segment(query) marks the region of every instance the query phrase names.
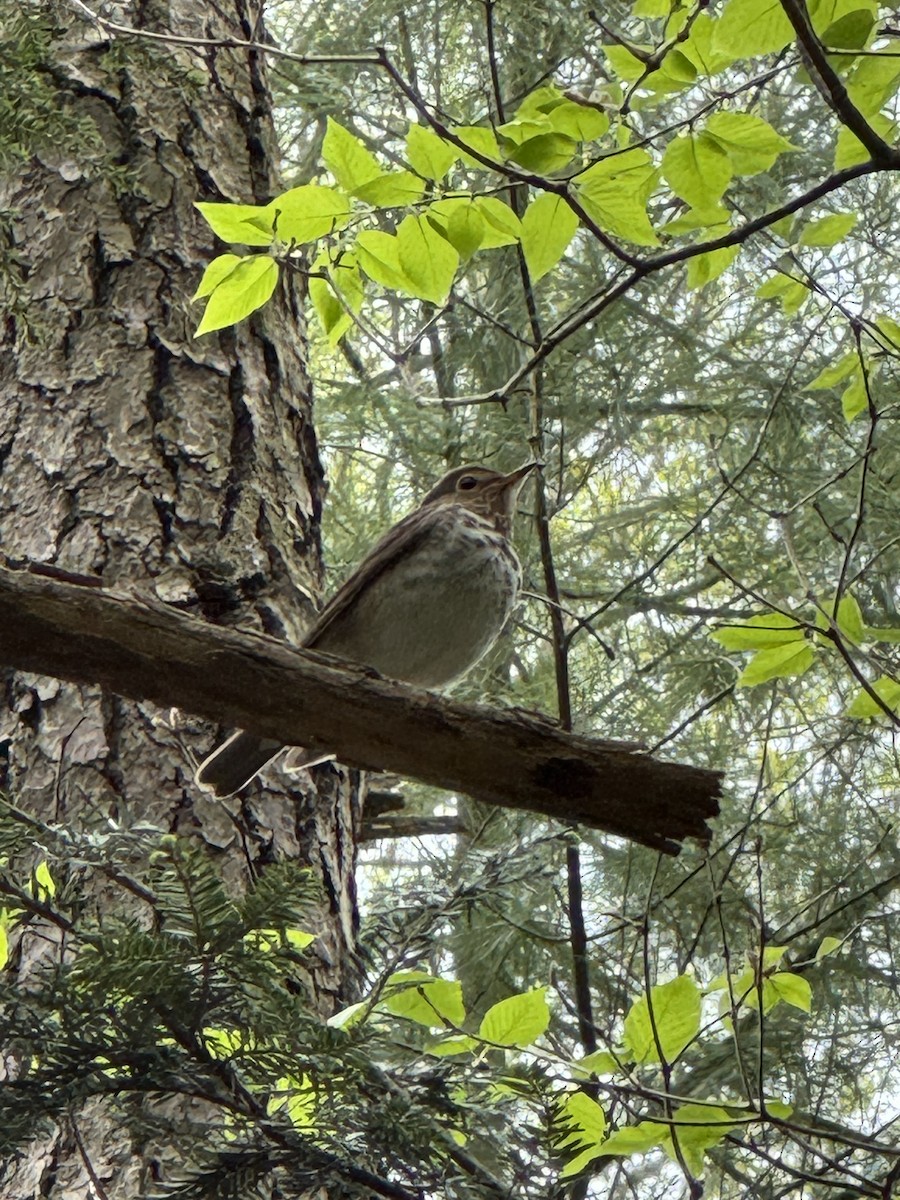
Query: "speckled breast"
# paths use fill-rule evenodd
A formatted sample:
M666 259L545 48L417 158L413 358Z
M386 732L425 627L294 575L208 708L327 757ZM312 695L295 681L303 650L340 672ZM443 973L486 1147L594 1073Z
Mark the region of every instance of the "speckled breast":
M501 632L515 603L520 581L520 564L508 540L497 533L490 523L461 506L449 506L437 516L427 537L411 552L377 578L360 594L348 612L322 635L315 648L372 666L385 676L429 688L443 688L465 674L486 653Z

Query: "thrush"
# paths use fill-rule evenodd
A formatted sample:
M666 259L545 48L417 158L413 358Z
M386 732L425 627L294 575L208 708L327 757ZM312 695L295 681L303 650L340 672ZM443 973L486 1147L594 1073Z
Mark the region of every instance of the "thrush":
M303 640L304 646L372 667L383 676L427 689L444 689L465 675L494 644L514 608L520 584L520 564L510 541L517 495L525 478L538 464L531 462L507 475L478 465L459 467L447 473L414 510L383 536L326 605ZM244 788L284 747L277 741L237 730L202 762L195 775L198 785L218 796L225 797ZM291 750L288 765L293 770L331 756L324 747Z

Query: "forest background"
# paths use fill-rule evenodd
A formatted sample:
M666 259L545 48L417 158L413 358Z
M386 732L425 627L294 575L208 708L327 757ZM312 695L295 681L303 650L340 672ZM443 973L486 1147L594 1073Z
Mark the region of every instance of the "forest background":
M324 595L445 469L469 461L509 468L533 455L546 465L521 502L516 536L528 592L510 633L454 695L544 712L582 733L641 742L660 755L727 773L710 848L689 843L678 857L397 780L376 780L365 807L357 776L326 767L297 805L331 794L341 818L285 816L284 777L230 816L191 796L189 767L175 766L149 808L117 778L109 701L99 724L46 720L57 694L36 676L8 684L9 729L37 733L51 770L11 771L3 826L8 1074L3 1105L7 1194L214 1195L558 1196L890 1196L898 1177L897 786L898 677L897 130L900 36L896 11L870 0L731 0L716 6L462 3L291 3L220 18L61 6L6 14L2 55L10 86L3 153L10 180L69 159L126 207L147 183L78 100L101 93L140 113L130 137L167 139L121 83L158 72L189 98L211 67L238 75L252 59L253 103L272 115L280 184L214 165L193 174L190 256L173 239L163 251L207 305L180 300L181 334L161 339L176 362L243 361L251 389L279 344L295 395L314 394L315 451L305 415L272 416L271 445L296 437L308 482L302 544L314 558L320 507L327 573L290 586ZM207 562L195 591L202 616L297 639L279 540L234 501L233 536L265 577L255 621L224 609ZM32 305L67 288L24 271L23 204L5 201L4 288L19 374L3 378L9 404L48 340ZM155 740L138 777L146 798L158 757L186 763L212 735L178 715L145 721ZM88 540L60 555L17 533L21 498L5 505L5 553L85 572ZM170 458L213 455L220 431L196 417L164 432ZM9 461L52 458L53 436L19 418ZM256 464L262 488L292 472L290 445ZM192 608L170 573L150 571L158 597ZM116 801L66 767L66 754L86 772L97 758ZM315 479L318 450L328 470L327 499ZM292 481L266 513L290 511Z

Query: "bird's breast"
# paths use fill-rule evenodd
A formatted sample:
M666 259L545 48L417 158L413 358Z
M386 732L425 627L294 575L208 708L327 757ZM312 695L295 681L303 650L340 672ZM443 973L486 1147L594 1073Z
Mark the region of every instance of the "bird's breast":
M315 646L329 653L372 666L382 675L428 688L443 688L467 672L489 649L502 630L515 603L520 577L519 563L509 543L477 516L449 509L436 519L426 539L371 581L350 606L325 630Z

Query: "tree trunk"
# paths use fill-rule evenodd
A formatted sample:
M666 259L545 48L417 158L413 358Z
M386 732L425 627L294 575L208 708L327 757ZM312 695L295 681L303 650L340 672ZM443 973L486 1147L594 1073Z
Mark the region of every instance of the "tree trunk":
M52 34L40 76L57 88L61 114L77 125L79 145L41 145L17 173L0 180L0 208L14 211L6 287L16 297L0 335L0 523L3 551L13 560L36 560L151 596L217 623L258 629L295 642L312 615L320 570L318 524L323 491L305 363L305 333L296 289L286 286L262 315L234 329L192 340L199 312L189 299L215 247L193 204L196 200L266 202L279 188L264 61L256 53L110 35L76 20ZM194 763L216 732L180 715L46 677L8 675L0 720L4 754L2 786L15 804L49 821L102 828L147 823L195 836L215 852L232 889L272 858L295 857L325 875L321 968L313 982L323 1014L334 1008L355 924L352 877L359 806L355 781L329 768L322 773L328 795L261 788L231 812L199 795L192 781ZM88 1195L93 1171L110 1197L144 1194L148 1176L126 1134L95 1105L83 1115L76 1137L62 1123L19 1161L0 1164L0 1190L5 1198ZM150 33L261 40L254 7L235 0L214 6L174 0L167 5L124 5L115 18ZM47 953L44 936L23 940L16 966L24 986L35 955Z

